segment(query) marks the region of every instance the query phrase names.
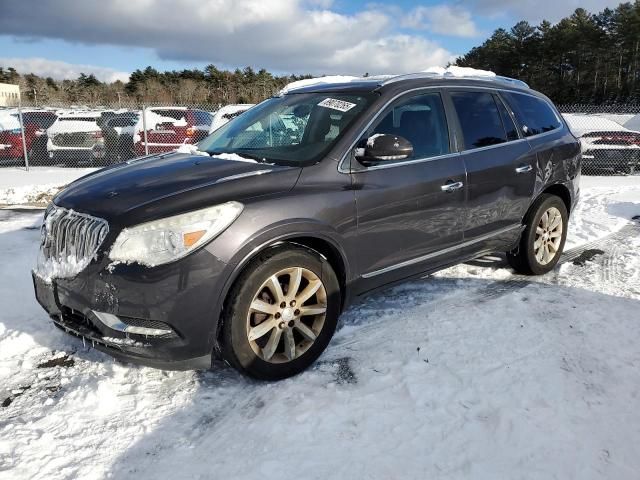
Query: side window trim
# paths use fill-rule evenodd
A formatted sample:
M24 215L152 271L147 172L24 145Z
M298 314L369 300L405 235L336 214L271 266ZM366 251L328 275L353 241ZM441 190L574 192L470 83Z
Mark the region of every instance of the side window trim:
M500 90L493 93L494 101L502 105L509 116L515 128L516 132L518 136L518 140L525 138L519 126L514 114L511 109L506 103L500 94ZM503 122L503 126L507 132L507 127ZM507 143L512 142L517 140L508 140Z

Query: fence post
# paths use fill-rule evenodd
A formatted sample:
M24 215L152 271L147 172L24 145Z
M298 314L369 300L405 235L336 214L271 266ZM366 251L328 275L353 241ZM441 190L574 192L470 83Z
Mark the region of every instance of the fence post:
M143 133L145 148L145 155L148 155L149 153L147 137L146 115L146 107L147 106L143 105L142 112Z
M24 158L26 171L29 171L29 164L27 148L26 146L25 131L23 120L21 102L21 98L18 94L18 111L21 131L21 135L23 151Z

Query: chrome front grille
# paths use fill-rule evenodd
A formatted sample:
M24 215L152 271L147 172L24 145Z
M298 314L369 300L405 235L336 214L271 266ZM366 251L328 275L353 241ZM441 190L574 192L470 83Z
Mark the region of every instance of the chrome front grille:
M52 143L56 146L63 147L86 148L92 148L96 142L93 132L71 132L69 133L58 133L51 136Z
M59 278L68 278L76 275L85 268L95 257L109 230L108 224L105 220L85 214L51 205L46 212L41 232L41 245L37 271L44 279Z

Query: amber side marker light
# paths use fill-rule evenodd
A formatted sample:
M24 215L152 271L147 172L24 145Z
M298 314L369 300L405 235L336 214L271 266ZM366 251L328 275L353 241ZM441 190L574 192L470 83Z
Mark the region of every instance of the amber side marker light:
M195 244L205 235L206 231L205 230L201 230L199 231L184 233L183 236L183 242L184 246L188 248L194 245Z

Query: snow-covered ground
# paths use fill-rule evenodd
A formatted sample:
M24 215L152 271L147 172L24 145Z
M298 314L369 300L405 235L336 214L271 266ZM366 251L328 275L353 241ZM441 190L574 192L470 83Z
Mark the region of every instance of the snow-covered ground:
M71 168L49 167L31 167L28 172L23 168L0 168L0 206L5 205L46 205L57 192L70 182L95 170L95 168Z
M29 270L35 261L41 212L0 210L0 416L0 479L199 478L246 479L361 479L640 479L640 227L628 219L640 213L640 178L583 177L582 200L571 221L566 259L550 274L539 279L514 276L500 256L480 259L366 298L345 312L333 342L313 369L280 383L254 383L221 366L210 372L167 372L121 364L55 329L33 298Z

